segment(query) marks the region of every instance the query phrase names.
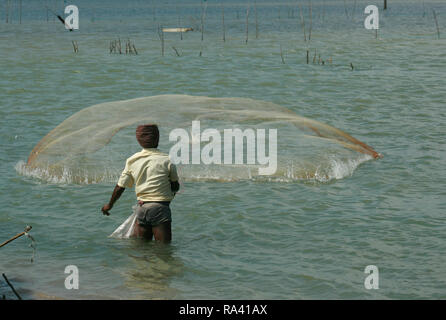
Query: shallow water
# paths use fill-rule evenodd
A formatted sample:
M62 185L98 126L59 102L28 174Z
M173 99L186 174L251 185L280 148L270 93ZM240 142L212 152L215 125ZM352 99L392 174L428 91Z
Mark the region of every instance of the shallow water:
M42 0L25 7L21 26L15 14L11 24L5 24L4 11L0 10L0 122L0 171L0 237L2 242L30 225L38 247L34 263L28 238L20 238L0 250L0 271L5 272L25 298L55 297L81 299L176 299L180 298L337 299L416 299L446 297L445 219L445 100L445 40L437 37L431 9L437 10L440 30L446 30L445 5L442 1L425 1L425 15L421 1L392 1L387 12L381 12L378 36L364 29L362 12L368 1L356 1L355 15L345 18L344 1L317 1L313 1L312 42L304 42L298 11L293 2L273 3L258 1L259 38L255 39L254 11L251 4L248 45L245 44L245 1L229 2L225 8L226 42L221 41L221 7L209 1L203 43L200 32L188 32L181 41L178 34L166 34L165 56L162 57L156 26L178 26L178 14L185 25L196 27L200 19L200 1L159 3L154 16L152 2L130 1L125 5L112 1L95 2L77 1L80 11L80 31L68 33L41 8L32 16L32 9L41 6ZM186 181L173 204L173 242L168 246L134 240L119 240L106 237L130 214L134 199L133 190L127 190L113 209L110 217L101 216L100 208L109 198L114 183L82 184L51 182L24 174L20 169L35 144L62 121L79 110L95 104L162 94L183 94L214 97L240 97L272 102L292 110L298 114L342 129L368 144L384 155L383 159L335 169L330 181L305 180L259 181L246 179L224 183L204 180ZM109 41L119 38L132 40L139 52L136 56L109 54ZM64 268L72 264L79 267L80 290L66 290ZM380 272L379 290L366 290L364 268L368 265L377 265ZM311 64L315 48L325 62L331 56L333 65ZM71 39L79 43L79 54L73 54ZM14 298L1 282L0 293ZM352 12L354 1L346 1L348 12ZM134 144L126 149L129 155L138 149ZM306 48L310 49L310 65L306 64ZM181 51L178 58L171 46ZM281 45L285 63L280 60Z

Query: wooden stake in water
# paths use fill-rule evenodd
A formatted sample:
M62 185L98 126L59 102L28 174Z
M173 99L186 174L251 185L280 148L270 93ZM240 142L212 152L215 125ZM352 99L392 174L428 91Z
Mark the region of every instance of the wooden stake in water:
M256 34L256 39L258 39L259 30L258 29L258 20L257 9L256 0L255 2L255 18Z
M10 0L5 0L6 4L5 5L6 19L6 23L10 22L9 21L9 10Z
M302 10L302 7L300 3L298 5L299 7L301 23L302 29L303 29L304 39L305 43L307 41L306 34L305 26L305 22Z
M309 34L308 38L309 42L311 40L312 24L312 5L311 0L309 2L309 11L310 19Z
M78 46L77 41L72 40L72 42L74 53L78 53Z
M175 52L178 57L180 57L180 55L177 49L173 46L172 47L172 48Z
M158 33L160 40L161 44L161 48L162 56L164 56L164 32L162 28L163 27L158 24Z
M434 18L436 24L437 32L438 39L440 39L440 32L438 23L436 14L435 10L433 10L433 14Z
M183 30L181 27L181 17L178 13L178 27L181 28L180 31L180 40L183 40L183 34L182 30Z
M205 40L204 39L204 22L206 13L207 3L207 1L203 8L203 1L201 4L202 13L201 16L201 41Z
M346 1L344 0L344 9L347 19L348 17L348 11L346 3Z
M283 55L282 47L280 44L280 53L281 59L283 64L285 64L284 58Z
M324 0L322 5L323 5L322 11L323 9L322 16L322 22L324 22L325 18L325 0Z
M351 15L351 18L353 21L354 17L354 16L356 9L357 0L355 0L354 3Z
M249 5L248 5L246 13L246 37L245 44L249 43L248 42L248 31L249 33L248 29L249 31L248 25L249 27L249 9L250 11Z
M225 26L224 11L224 7L223 3L221 4L222 10L222 22L223 38L223 42L225 42Z

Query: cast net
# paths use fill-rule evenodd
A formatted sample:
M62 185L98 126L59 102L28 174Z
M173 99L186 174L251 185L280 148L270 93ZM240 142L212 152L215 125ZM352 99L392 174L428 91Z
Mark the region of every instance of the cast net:
M31 151L27 162L18 166L18 170L22 173L52 182L88 184L93 183L112 183L116 181L128 157L141 149L135 138L135 129L137 125L147 123L157 123L160 129L160 142L159 149L167 153L177 141L169 141L169 134L173 129L182 128L190 133L190 144L197 138L191 135L192 121L200 121L201 131L211 128L219 131L223 140L224 129L258 130L266 129L266 152L268 152L268 130L277 129L277 169L273 175L259 175L258 168L263 166L259 163L249 164L244 163L232 164L179 164L178 168L182 181L237 181L245 179L276 181L286 181L304 179L312 179L323 181L342 178L349 175L363 162L380 156L373 148L338 129L311 119L301 117L289 110L273 103L243 98L216 98L182 95L160 95L129 100L103 103L86 108L69 117L50 132ZM208 142L201 142L200 148L204 148ZM241 150L246 158L247 148Z

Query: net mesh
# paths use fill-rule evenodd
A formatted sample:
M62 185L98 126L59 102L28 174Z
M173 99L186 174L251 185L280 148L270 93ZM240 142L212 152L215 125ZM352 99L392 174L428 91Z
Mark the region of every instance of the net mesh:
M83 109L65 120L43 138L30 153L27 163L18 167L22 173L38 177L49 181L68 183L92 183L116 181L127 157L141 149L135 138L135 129L137 125L147 123L157 123L160 129L160 149L168 153L170 147L175 143L168 140L169 132L176 128L183 128L190 131L192 121L199 120L201 124L201 129L214 128L222 132L227 128L252 128L277 129L278 170L270 177L259 177L254 169L259 165L178 165L182 180L215 180L230 181L244 179L309 179L328 180L349 175L360 163L381 156L373 148L338 129L311 119L301 117L289 110L273 103L243 98L216 98L182 95L160 95L129 100L103 103Z

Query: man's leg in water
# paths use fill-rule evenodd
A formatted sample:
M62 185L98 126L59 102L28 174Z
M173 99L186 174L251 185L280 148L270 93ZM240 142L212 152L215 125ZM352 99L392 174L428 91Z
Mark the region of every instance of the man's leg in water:
M171 222L169 221L152 227L152 232L154 236L156 241L160 241L165 243L169 243L170 242L172 237L171 230Z
M133 232L133 236L139 238L143 238L148 240L152 240L153 236L152 228L139 225L138 221L135 221L135 224Z

